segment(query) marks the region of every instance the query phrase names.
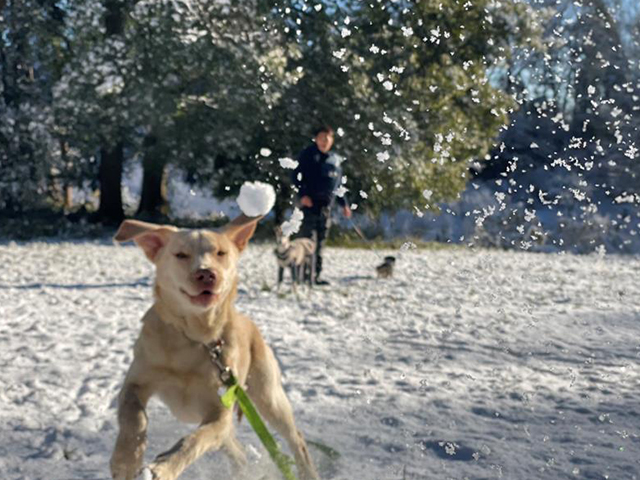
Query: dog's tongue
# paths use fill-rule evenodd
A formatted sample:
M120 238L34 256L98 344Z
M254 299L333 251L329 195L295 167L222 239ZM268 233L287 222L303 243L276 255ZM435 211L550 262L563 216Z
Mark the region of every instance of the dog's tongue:
M200 294L191 297L192 301L197 304L205 306L212 302L214 298L214 295L212 291L208 290L203 290Z

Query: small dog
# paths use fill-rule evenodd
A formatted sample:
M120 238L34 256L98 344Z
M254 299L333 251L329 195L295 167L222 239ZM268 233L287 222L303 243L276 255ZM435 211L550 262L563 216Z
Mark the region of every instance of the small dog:
M282 229L278 226L275 230L276 238L276 248L274 252L276 256L278 265L278 289L283 281L285 267L289 268L291 273L292 282L294 293L297 285L304 280L308 282L310 287L313 285L315 268L315 255L316 243L313 239L307 238L300 238L292 240L282 234Z
M377 275L378 278L389 278L393 277L393 272L396 259L394 256L385 256L383 263L376 267Z
M222 405L218 392L223 385L220 372L210 360L208 348L213 345L221 346L221 358L225 366L230 368L263 417L290 444L301 480L317 480L318 476L303 437L296 427L292 409L281 383L281 374L272 350L268 347L255 324L248 318L238 313L234 306L238 282L237 267L238 259L254 232L259 217L241 216L217 231L181 230L175 227L128 220L123 222L114 238L118 242L133 240L156 266L155 302L143 317L141 333L134 346L134 357L118 399L118 417L119 431L110 463L112 477L116 480L133 480L141 471L146 445L147 417L145 409L150 397L157 395L180 421L200 424L194 431L183 438L168 451L158 456L148 467L154 480L175 480L190 464L207 451L223 449L237 470L247 463L244 451L234 433L233 412Z

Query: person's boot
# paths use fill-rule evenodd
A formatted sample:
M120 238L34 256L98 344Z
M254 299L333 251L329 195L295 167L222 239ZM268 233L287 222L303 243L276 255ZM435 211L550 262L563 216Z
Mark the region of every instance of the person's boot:
M325 286L330 285L330 282L319 277L316 277L315 282L315 284L321 286Z

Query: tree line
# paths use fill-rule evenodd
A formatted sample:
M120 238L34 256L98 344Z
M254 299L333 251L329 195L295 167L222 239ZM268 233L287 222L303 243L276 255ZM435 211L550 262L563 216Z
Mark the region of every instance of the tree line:
M504 137L526 139L545 121L561 127L562 137L541 162L578 136L597 148L627 152L636 133L633 114L637 106L637 25L622 22L616 12L634 12L633 4L585 0L579 6L571 1L450 0L303 1L113 0L0 0L0 210L21 213L40 207L57 208L67 203L72 188L92 188L101 193L97 221L116 223L124 217L121 187L124 162L137 161L143 165L142 195L137 214L149 218L169 213L162 183L169 165L181 171L188 182L209 188L219 197L235 195L245 179L270 181L279 191L277 210L280 214L290 203L289 173L277 159L294 156L309 140L313 127L326 122L337 130L337 151L346 158L345 171L352 199L366 210L427 208L459 194L470 178L470 167L491 158L489 172L499 173L514 159L498 149Z

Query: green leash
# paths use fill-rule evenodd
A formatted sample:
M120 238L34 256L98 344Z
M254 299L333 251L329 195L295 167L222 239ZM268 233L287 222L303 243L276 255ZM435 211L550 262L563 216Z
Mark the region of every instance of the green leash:
M220 377L227 390L220 398L223 405L227 408L232 408L233 404L237 401L240 408L274 462L282 474L285 480L298 480L293 472L292 467L294 463L290 457L282 452L274 438L270 433L247 394L238 383L230 368L225 366L221 361L222 351L222 341L219 341L212 345L205 345L210 356L212 362L220 371Z
M298 480L291 467L294 463L292 459L280 450L277 443L268 430L251 401L244 391L237 382L229 387L227 391L221 398L223 405L227 408L231 408L236 400L242 411L272 459L286 480Z

